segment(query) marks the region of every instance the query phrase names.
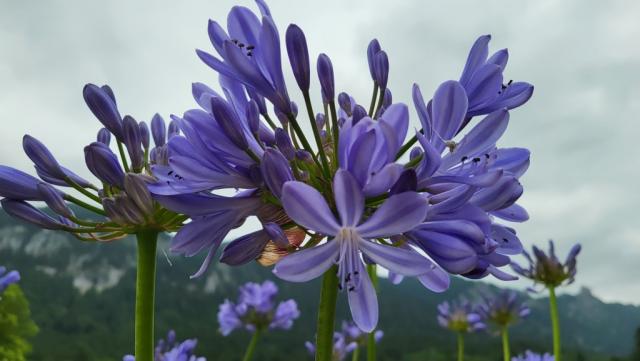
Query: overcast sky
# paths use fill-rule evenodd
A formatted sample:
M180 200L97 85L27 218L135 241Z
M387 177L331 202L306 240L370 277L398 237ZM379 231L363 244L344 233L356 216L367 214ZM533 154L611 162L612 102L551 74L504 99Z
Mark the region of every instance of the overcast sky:
M309 2L273 1L269 3L282 35L289 22L299 24L306 33L313 59L322 51L332 56L338 87L368 104L371 86L366 61L366 47L370 38L377 37L389 55L391 66L390 84L395 101L410 102L411 83L418 82L427 97L441 81L458 78L472 42L481 34L492 33L492 50L509 47L510 59L505 78L530 81L536 88L532 101L512 113L510 126L500 145L526 147L532 150L532 164L523 181L526 190L521 202L530 211L531 221L516 227L527 247L534 243L546 246L547 238L556 239L561 256L578 240L583 246L576 285L570 291L586 285L604 300L640 303L640 205L638 148L640 99L640 1L586 2L581 0L495 1L464 1L430 2L421 0L401 1L349 1L328 0ZM86 82L111 84L122 112L147 121L155 113L178 114L194 106L190 92L191 81L217 84L215 74L195 56L194 48L211 49L206 32L209 17L224 22L232 1L45 1L2 1L0 17L0 163L31 170L31 164L21 150L21 137L26 132L45 142L63 164L84 174L82 147L92 141L99 126L85 106L80 92ZM244 5L256 8L251 1L240 1ZM289 81L292 92L296 83Z

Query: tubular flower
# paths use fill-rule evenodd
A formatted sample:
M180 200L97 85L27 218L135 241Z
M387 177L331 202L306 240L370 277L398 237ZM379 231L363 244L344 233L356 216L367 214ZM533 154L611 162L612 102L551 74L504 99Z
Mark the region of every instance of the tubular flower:
M276 285L270 281L266 281L261 284L253 283L247 283L239 288L239 296L237 304L227 300L219 306L218 319L220 326L220 332L225 336L229 335L234 329L244 328L250 332L263 331L269 329L282 329L287 330L291 328L294 320L298 318L300 314L295 301L291 299L286 301L281 302L276 305L275 300L278 290Z
M459 333L470 333L485 329L486 325L480 313L466 300L463 299L457 302L444 302L438 305L438 323L443 327Z
M513 361L554 361L554 356L548 353L540 354L538 354L529 350L527 350L524 354L516 356L511 359Z
M33 162L39 179L13 168L0 165L0 197L5 197L0 202L6 213L42 228L67 231L84 241L109 241L145 230L160 232L176 230L187 218L162 208L151 196L146 184L156 182L150 173L151 166L156 163L155 158L149 156L160 152L164 135L156 130L162 121L157 114L154 118L154 139L161 139L158 147L149 150L149 135L145 123L139 123L130 116L121 117L116 105L114 95L110 88L89 84L84 87L83 95L88 106L105 128L99 129L97 140L84 148L86 166L99 181L99 186L80 177L60 164L45 145L29 134L23 137L23 147L26 154ZM70 204L84 208L103 218L96 221L77 218ZM54 186L73 188L87 198L86 203ZM28 201L43 201L57 217L53 217L40 209L31 205ZM111 134L116 138L120 157L110 148Z
M16 283L20 280L20 276L19 272L15 270L7 272L7 270L4 266L0 266L0 296L8 286L12 284Z
M574 282L577 269L577 256L581 250L581 245L577 244L572 247L564 263L557 258L553 241L549 240L549 253L547 254L535 246L533 246L533 258L525 251L523 254L529 262L529 268L524 268L515 262L511 264L514 271L524 277L532 280L536 283L549 287L555 288L564 284L570 284Z
M155 348L154 361L206 361L206 357L199 357L194 355L194 350L197 344L197 339L189 339L177 343L175 331L172 330L168 332L166 340L162 339L159 340ZM131 355L125 355L122 361L135 361L135 357Z
M515 291L505 290L493 296L484 296L477 309L483 319L491 323L500 328L503 328L511 325L526 317L530 314L530 309L525 302L519 300L518 295Z
M194 276L203 275L229 232L255 216L261 227L226 243L220 261L234 266L255 260L264 265L273 265L276 276L294 282L305 282L336 268L338 284L347 294L355 323L363 330L372 331L377 324L377 300L365 264L389 269L395 282L405 276L416 276L424 286L439 293L448 288L450 273L474 279L492 275L505 281L516 278L500 269L510 263L510 257L523 251L515 230L502 222L524 222L529 216L516 202L524 190L518 179L528 168L530 151L520 148L500 148L496 145L508 126L509 110L525 103L529 96L516 96L502 88L502 74L506 60L504 51L489 60L475 49L460 81L445 81L426 104L418 87L414 86L414 101L422 126L409 141L409 106L395 101L389 88L390 59L377 40L371 42L366 53L374 91L371 104L359 104L356 98L337 89L333 64L327 54L313 55L300 25L289 25L284 38L290 68L305 100L304 109L291 102L284 82L279 35L268 6L258 0L261 18L245 7L235 7L230 11L225 28L213 20L209 24L209 34L217 56L198 51L199 57L219 74L220 93L201 83L193 84L192 93L200 109L192 109L172 119L181 132L163 145L165 161L156 163L150 168L157 181L148 186L155 200L168 209L189 216L191 221L181 228L172 242L172 251L191 256L206 251L205 261ZM316 90L324 111L314 112L311 96L311 59L318 59L315 67L321 88ZM475 115L487 116L457 138ZM307 120L313 131L307 136L300 125ZM162 131L151 122L151 135ZM328 344L330 332L321 336ZM408 161L402 156L411 149Z

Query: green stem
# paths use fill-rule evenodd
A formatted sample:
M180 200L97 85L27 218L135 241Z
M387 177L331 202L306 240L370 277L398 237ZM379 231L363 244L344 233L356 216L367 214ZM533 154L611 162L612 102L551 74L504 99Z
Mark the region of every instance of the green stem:
M374 87L372 95L372 97L368 113L369 117L372 117L375 105L375 103L378 93L379 88L375 82L374 83Z
M352 357L352 361L358 361L359 357L359 349L360 351L359 347L356 347L354 351L353 352Z
M338 288L337 267L335 265L326 271L323 277L318 312L316 348L316 352L315 361L331 361L333 356L333 339L335 316Z
M338 154L339 132L340 130L338 126L337 112L336 109L335 104L333 101L329 103L329 107L331 112L331 117L332 127L331 125L333 136L333 151L336 161L334 166L338 168L337 159L339 159Z
M458 332L457 337L457 345L458 349L457 350L457 360L459 361L463 361L464 359L464 336L462 332Z
M376 117L376 116L380 111L380 110L382 107L385 94L385 89L381 88L380 87L379 99L378 97L378 102L375 108L376 108L374 113L373 113L372 117Z
M289 113L288 118L294 132L298 137L304 149L311 154L312 157L317 166L322 169L322 168L318 159L310 144L304 135L304 133L300 127L294 115Z
M249 361L252 359L254 351L256 347L260 334L261 331L257 328L255 332L254 332L250 342L243 358L243 361Z
M318 127L315 121L315 117L313 113L313 110L308 90L303 93L304 98L315 140L323 167L323 170L327 179L329 178L329 166L322 141L320 135Z
M502 330L502 335L503 353L504 361L509 361L511 360L510 355L510 347L509 342L508 327L504 326Z
M549 292L550 310L552 326L553 334L554 361L561 361L560 331L557 302L555 291L555 287L549 287Z
M418 140L416 135L414 135L410 140L401 147L396 155L396 157L395 159L397 160L409 150L417 141Z
M88 191L70 178L69 179L68 177L64 179L67 184L71 186L79 192L96 202L101 204L101 199L96 195Z
M125 173L129 172L129 167L122 142L118 141L117 140L117 145L121 159L125 172Z
M106 213L101 209L91 205L71 195L67 194L64 197L64 199L77 205L81 207L103 216L106 216Z
M376 347L375 334L375 330L367 335L367 361L376 361ZM375 263L367 265L367 270L368 274L371 279L375 289L378 290L378 280L376 267Z
M137 233L138 256L137 265L136 297L135 314L135 357L136 361L153 361L154 355L154 315L155 283L156 265L157 231L147 231Z

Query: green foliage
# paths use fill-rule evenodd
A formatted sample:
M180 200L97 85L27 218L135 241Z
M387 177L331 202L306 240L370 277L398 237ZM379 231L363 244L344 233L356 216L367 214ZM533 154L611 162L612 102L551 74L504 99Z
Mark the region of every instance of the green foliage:
M29 308L29 304L18 284L12 284L4 292L0 294L0 361L25 361L27 353L31 352L31 346L27 339L32 337L38 332L38 328L32 320Z

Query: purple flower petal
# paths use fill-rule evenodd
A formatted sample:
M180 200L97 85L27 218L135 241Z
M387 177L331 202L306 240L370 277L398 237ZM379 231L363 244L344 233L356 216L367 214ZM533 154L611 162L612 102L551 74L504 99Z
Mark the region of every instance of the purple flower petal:
M340 169L336 173L334 177L333 184L334 195L337 209L340 216L342 227L354 227L359 223L364 209L364 197L359 185L353 176L348 171Z
M491 214L502 219L513 222L523 222L529 220L529 215L527 211L522 207L516 204L512 204L511 206L495 211L491 212Z
M348 292L348 299L349 305L353 319L357 326L364 332L372 332L376 327L378 320L378 302L376 292L363 264L359 261L359 266L360 282L359 287Z
M430 263L425 257L414 251L398 247L382 245L366 240L362 240L358 242L360 250L370 258L374 262L395 273L407 276L416 276L427 273L431 270Z
M297 223L302 226L326 235L336 235L340 228L335 218L325 200L317 190L310 186L301 182L293 181L285 183L283 188L282 203L287 214Z
M429 272L425 274L421 275L417 277L418 281L426 288L433 292L440 293L445 291L449 288L450 284L450 278L447 272L446 272L439 267L434 265L435 267Z
M0 196L20 200L42 200L40 193L37 188L37 185L41 182L38 179L28 174L16 169L4 165L0 165Z
M448 140L454 137L458 131L466 115L468 104L467 95L464 88L457 81L448 81L441 84L436 91L433 98L432 112L434 129L443 140ZM438 149L444 149L444 144L440 141Z
M463 71L460 79L460 83L467 84L476 70L482 65L486 62L488 55L488 44L491 39L491 35L483 35L478 38L474 43L470 51Z
M258 258L266 245L270 239L269 234L263 230L249 233L230 242L224 249L221 257L220 262L234 266L245 264Z
M45 229L57 230L64 229L65 226L48 215L30 204L24 201L5 198L0 201L3 210L7 213L12 216Z
M277 263L273 271L275 275L282 279L293 282L305 282L317 278L330 268L336 262L339 252L339 243L334 240L330 240L324 244L295 252L286 256Z
M410 230L423 221L425 218L427 210L427 202L415 192L406 192L399 194L393 195L382 204L369 219L357 227L358 233L364 238L371 238L386 237L403 233ZM402 214L402 217L397 216Z

